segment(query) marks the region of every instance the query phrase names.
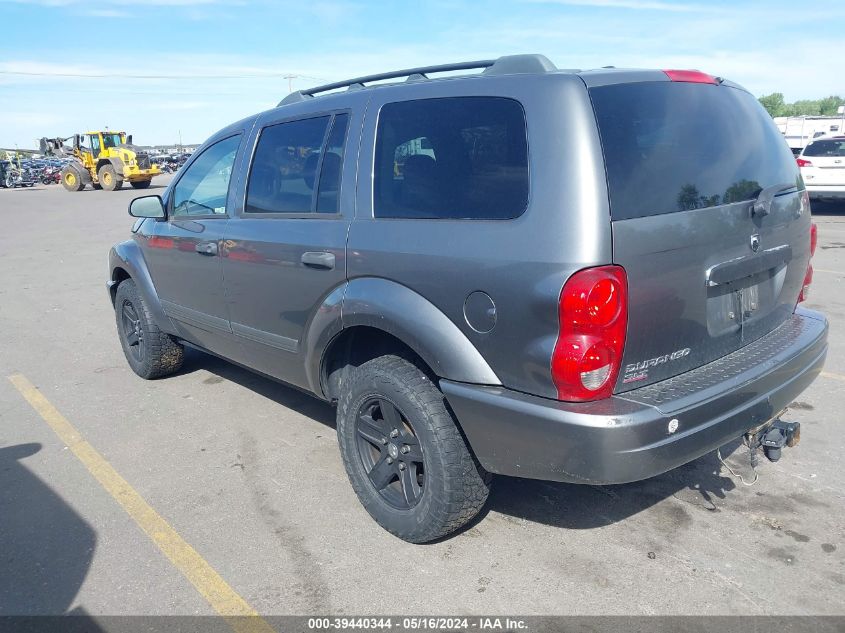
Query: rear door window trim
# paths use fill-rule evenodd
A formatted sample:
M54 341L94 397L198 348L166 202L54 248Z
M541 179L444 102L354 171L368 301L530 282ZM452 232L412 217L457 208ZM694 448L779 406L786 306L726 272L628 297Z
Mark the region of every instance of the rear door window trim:
M255 161L255 156L261 136L265 129L277 125L326 117L330 118L322 142L320 159L315 176L315 193L319 186L319 180L321 176L322 164L328 138L338 116L344 114L348 115L346 135L344 139L344 151L341 168L341 179L338 195L343 182L343 167L348 159L348 143L352 125L352 108L338 108L324 111L285 117L270 120L260 123L254 136L245 173L245 178L242 198L239 202L235 216L243 220L264 219L313 219L340 220L344 217L339 204L337 213L316 213L316 203L312 194L311 212L293 212L251 213L246 211L246 206L249 188L249 183Z

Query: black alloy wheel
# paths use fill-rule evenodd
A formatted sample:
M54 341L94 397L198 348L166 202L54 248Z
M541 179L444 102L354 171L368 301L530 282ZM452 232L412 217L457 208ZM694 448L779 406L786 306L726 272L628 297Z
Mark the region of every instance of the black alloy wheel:
M418 504L422 496L425 483L424 455L415 431L398 407L385 398L379 397L366 400L359 408L356 423L358 455L373 487L384 500L393 507L400 510L409 510Z
M129 352L137 362L143 362L145 353L144 333L141 319L135 306L129 301L125 300L122 306L121 316L122 334L126 342Z

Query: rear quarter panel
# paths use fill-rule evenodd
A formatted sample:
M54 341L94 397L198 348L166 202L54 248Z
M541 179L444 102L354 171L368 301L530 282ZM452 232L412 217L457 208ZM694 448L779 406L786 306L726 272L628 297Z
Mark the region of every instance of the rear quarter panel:
M374 90L365 119L360 160L360 177L355 221L351 224L348 245L348 274L351 284L356 278L385 277L405 286L435 305L466 336L506 387L553 398L557 393L550 376L550 361L558 330L557 304L562 285L573 272L585 267L609 263L612 256L610 222L605 177L595 120L584 84L576 75L554 73L545 75L518 75L423 82ZM526 113L530 188L528 209L514 220L447 220L374 218L372 179L376 130L380 108L386 103L413 99L492 95L518 100ZM464 316L464 302L473 291L484 291L496 305L496 325L484 334L471 328Z

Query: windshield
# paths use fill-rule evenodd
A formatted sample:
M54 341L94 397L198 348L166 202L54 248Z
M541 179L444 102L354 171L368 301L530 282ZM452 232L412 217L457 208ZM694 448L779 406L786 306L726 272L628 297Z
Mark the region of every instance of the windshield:
M120 134L116 133L110 133L108 134L104 133L103 135L104 147L109 148L118 147L121 143L121 139Z
M613 220L617 220L649 216L714 206L754 199L764 187L784 183L800 183L800 177L793 157L785 141L766 112L752 95L740 90L723 86L676 82L644 82L603 86L590 89L604 152Z

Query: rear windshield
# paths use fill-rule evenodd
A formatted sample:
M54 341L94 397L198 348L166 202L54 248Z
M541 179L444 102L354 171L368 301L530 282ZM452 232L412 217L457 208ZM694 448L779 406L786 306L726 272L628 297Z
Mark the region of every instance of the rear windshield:
M617 220L664 214L754 199L767 185L801 183L793 155L771 119L753 96L741 90L718 85L675 82L644 82L603 86L590 89L604 152L610 196L612 219Z
M819 157L841 157L845 156L845 140L819 140L812 143L806 147L803 153L804 156Z

